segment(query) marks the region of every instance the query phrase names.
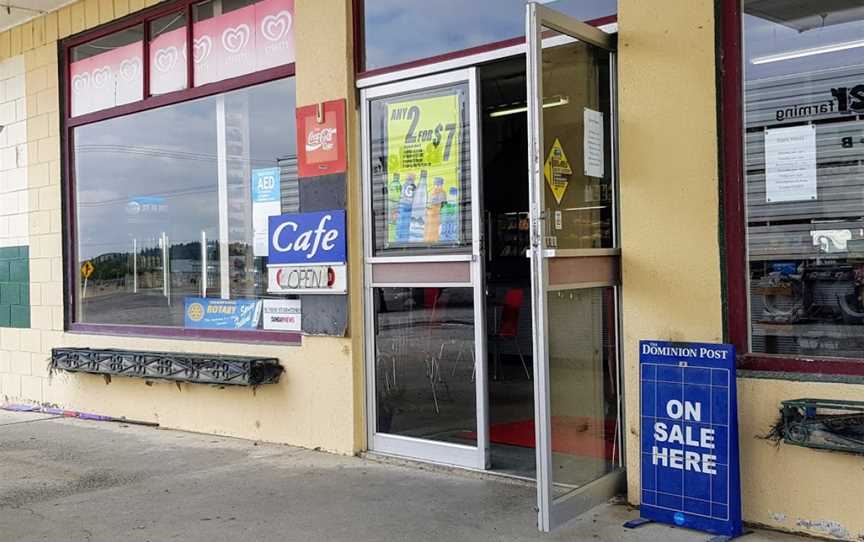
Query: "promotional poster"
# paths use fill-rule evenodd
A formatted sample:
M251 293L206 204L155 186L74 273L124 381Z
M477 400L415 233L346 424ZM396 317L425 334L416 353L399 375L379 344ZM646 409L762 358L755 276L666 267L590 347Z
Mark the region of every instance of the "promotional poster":
M457 94L389 103L387 113L387 246L421 246L459 244L461 235L460 212L462 198L461 167L462 133L460 100Z
M219 329L248 330L257 329L261 317L262 305L261 300L253 300L239 299L231 300L212 298L188 297L185 301L184 310L185 318L184 324L186 328L201 329Z

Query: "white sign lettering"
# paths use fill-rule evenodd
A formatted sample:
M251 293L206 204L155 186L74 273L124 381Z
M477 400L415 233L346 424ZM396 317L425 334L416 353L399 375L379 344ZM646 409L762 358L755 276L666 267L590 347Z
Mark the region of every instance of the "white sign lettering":
M654 440L659 443L664 443L708 450L715 450L715 429L711 427L697 427L676 423L658 422L653 423ZM652 464L677 469L715 475L716 471L717 458L714 453L701 453L697 451L663 447L659 447L655 445L652 449ZM702 404L697 402L671 400L666 403L665 410L667 416L674 420L682 420L692 422L702 422Z
M338 229L326 229L326 224L333 218L329 215L325 215L321 219L318 226L315 230L308 230L302 233L286 245L280 244L280 238L284 230L289 227L291 231L296 232L299 226L296 222L290 221L286 221L274 229L272 239L272 247L279 252L295 252L306 253L305 257L310 260L318 253L319 249L329 251L335 249L335 242L339 235Z

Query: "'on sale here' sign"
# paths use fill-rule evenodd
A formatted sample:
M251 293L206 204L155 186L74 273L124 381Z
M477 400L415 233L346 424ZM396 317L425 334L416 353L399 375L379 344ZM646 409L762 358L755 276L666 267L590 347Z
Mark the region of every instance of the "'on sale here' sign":
M738 536L742 533L738 450L737 405L735 371L735 351L733 345L719 344L640 341L641 427L641 504L640 515L644 518L730 537Z

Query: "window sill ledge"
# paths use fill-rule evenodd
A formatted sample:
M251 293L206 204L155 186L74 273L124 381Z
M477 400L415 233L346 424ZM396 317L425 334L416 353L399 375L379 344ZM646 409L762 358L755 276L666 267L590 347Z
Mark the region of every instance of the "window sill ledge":
M108 324L84 324L76 323L69 326L67 332L75 334L88 335L102 335L122 337L131 337L154 338L172 340L187 340L221 342L261 344L274 344L294 346L302 346L302 334L297 332L206 330L177 328L157 326L114 325Z
M739 374L758 373L773 373L777 379L784 374L795 374L803 376L797 380L810 380L815 381L820 378L832 377L837 378L860 378L864 382L864 360L829 358L792 358L784 356L770 355L756 355L750 354L739 357L738 364Z

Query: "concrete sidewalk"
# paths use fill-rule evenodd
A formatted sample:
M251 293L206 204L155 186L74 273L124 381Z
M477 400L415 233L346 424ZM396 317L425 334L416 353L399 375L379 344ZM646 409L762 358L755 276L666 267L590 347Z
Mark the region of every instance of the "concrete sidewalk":
M40 414L0 412L0 541L246 541L287 541L478 540L659 541L678 542L707 540L707 535L653 524L631 532L620 525L639 514L626 506L603 505L548 536L535 531L534 490L531 486L472 475L407 467L277 445L114 423L83 421ZM777 533L759 532L746 538L747 542L808 540Z

